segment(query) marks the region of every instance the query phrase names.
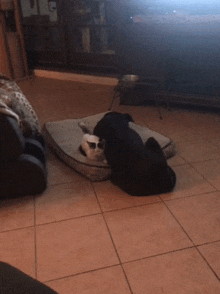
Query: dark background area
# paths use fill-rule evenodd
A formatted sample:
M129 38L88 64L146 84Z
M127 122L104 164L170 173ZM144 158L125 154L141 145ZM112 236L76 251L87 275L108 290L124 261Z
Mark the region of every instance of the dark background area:
M219 47L220 31L220 4L214 1L208 3L196 1L186 1L182 5L179 0L167 2L161 0L149 1L103 1L95 1L61 0L56 2L57 22L50 22L48 15L33 15L23 18L23 25L30 68L41 68L97 74L113 75L120 76L127 74L135 74L145 78L149 82L144 91L173 94L180 93L184 96L195 95L199 97L208 97L209 101L220 100L220 53ZM83 41L83 33L85 38L89 35L89 41ZM101 22L101 15L105 15Z

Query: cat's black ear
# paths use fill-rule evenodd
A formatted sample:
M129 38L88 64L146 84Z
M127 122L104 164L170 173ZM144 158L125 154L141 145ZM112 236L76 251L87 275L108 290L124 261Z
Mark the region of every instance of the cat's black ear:
M87 143L89 147L89 148L94 149L96 148L96 143L90 142L87 141Z
M107 142L103 139L101 140L100 140L98 144L98 148L103 149L105 148L105 143Z

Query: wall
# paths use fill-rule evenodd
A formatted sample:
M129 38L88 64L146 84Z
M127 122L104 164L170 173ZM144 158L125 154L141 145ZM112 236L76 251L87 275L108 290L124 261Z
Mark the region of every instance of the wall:
M20 79L27 75L28 75L28 68L26 60L26 54L24 46L23 38L23 34L20 21L20 11L19 6L17 1L9 0L5 0L0 2L0 70L2 74L10 78L16 79Z
M0 46L0 72L4 75L10 78L12 77L9 65L9 61L6 46L5 41L5 37L3 33L2 15L1 13L3 12L0 12Z

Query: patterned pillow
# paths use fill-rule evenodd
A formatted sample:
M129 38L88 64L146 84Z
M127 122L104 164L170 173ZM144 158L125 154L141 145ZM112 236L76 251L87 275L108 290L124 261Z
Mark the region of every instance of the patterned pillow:
M23 135L26 137L35 136L40 134L40 124L37 116L33 108L21 90L15 82L4 77L0 75L0 112L11 116L15 118L18 122L22 130Z

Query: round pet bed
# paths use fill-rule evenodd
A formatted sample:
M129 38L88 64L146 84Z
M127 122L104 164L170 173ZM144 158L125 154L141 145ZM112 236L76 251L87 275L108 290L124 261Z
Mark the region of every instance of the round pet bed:
M111 172L111 170L107 163L103 162L98 162L90 160L80 152L79 148L83 134L83 132L78 125L79 121L83 121L92 131L98 122L107 112L83 118L77 119L69 119L61 121L51 122L45 123L44 128L43 128L46 141L48 144L54 151L60 159L77 171L92 181L101 181L109 179ZM162 148L167 159L176 154L176 148L175 143L168 138L160 134L153 131L146 127L138 125L134 123L130 122L129 124L141 137L144 143L150 137L154 137L158 142Z

